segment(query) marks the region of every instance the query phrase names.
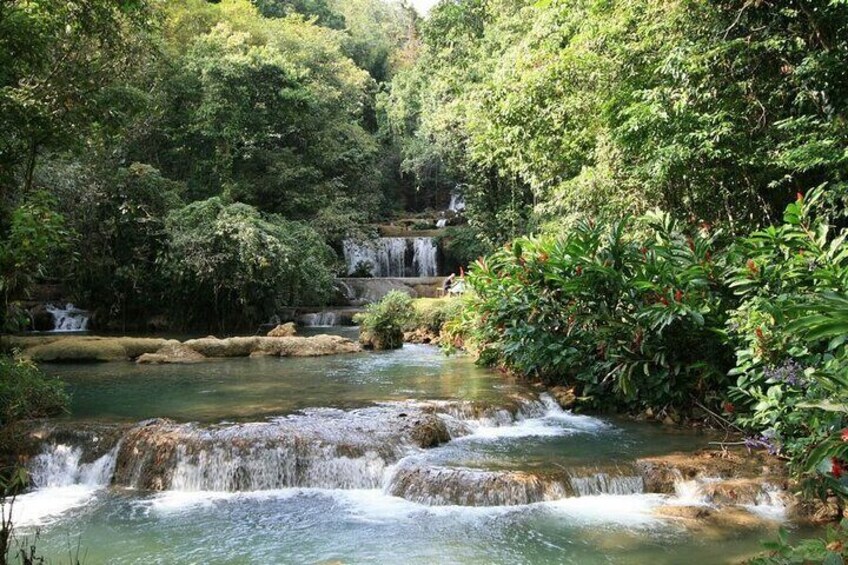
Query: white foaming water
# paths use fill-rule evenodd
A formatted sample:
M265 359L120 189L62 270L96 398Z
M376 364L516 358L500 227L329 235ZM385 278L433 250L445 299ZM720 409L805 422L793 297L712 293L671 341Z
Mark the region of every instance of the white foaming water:
M676 497L674 501L675 504L691 506L709 505L710 501L703 488L703 483L711 481L711 479L689 480L683 480L681 476L680 479L675 481L674 486Z
M412 238L392 237L385 237L363 242L350 239L343 241L343 251L347 267L347 275L352 275L362 263L370 265L372 277L432 277L437 275L437 248L433 238L425 237Z
M466 204L463 196L455 189L451 194L451 198L448 209L456 213L460 212L465 210Z
M75 485L82 485L92 487L103 487L109 484L115 467L117 451L117 447L105 455L90 463L80 463L83 453L81 448L62 444L53 444L45 447L42 453L32 459L29 469L30 476L34 485L39 488L60 487Z
M576 415L562 409L556 401L548 394L541 394L539 404L530 404L514 419L504 410L505 417L499 418L486 418L471 423L473 432L465 438L495 440L505 438L538 437L548 437L593 432L609 428L609 424L597 418L581 415Z
M330 327L339 325L339 317L337 312L329 311L323 311L321 312L306 314L300 317L300 321L307 327Z
M665 520L653 514L654 510L668 502L668 496L657 494L636 494L626 495L604 494L603 495L567 498L556 501L543 503L544 507L555 513L563 515L573 524L583 526L601 524L613 524L635 528L654 527L665 524Z
M761 492L757 494L756 500L754 504L743 505L748 511L761 517L769 520L778 521L782 521L786 519L786 505L780 489L777 485L767 483L764 484Z
M447 222L448 220L444 218L440 219L438 219L436 223L436 227L441 229L447 226Z
M673 523L652 513L656 508L668 503L667 495L651 494L587 496L518 506L429 506L390 495L378 489L352 489L348 490L300 488L232 493L210 492L165 492L135 503L147 512L162 515L188 512L221 504L266 500L292 501L299 498L325 497L333 500L340 506L347 519L355 522L375 524L425 520L434 517L466 518L475 522L481 518L532 513L541 513L564 519L576 527L614 526L636 529L664 527Z
M82 452L81 448L60 444L46 446L43 452L33 459L29 469L30 477L37 490L17 497L13 509L13 519L16 526L25 527L42 525L77 507L83 506L93 500L98 492L109 485L116 464L117 447L105 455L90 463L80 463Z
M74 332L87 331L90 316L89 312L77 308L72 304L68 303L63 309L52 305L46 305L45 310L53 316L54 324L53 332Z
M600 495L627 495L640 494L644 492L644 481L642 477L633 475L629 476L615 476L602 472L587 476L579 477L572 477L568 480L574 492L580 497Z
M220 446L206 448L189 455L184 445L179 447L170 490L179 491L241 491L272 490L291 487L338 488L375 488L382 483L387 464L377 453L367 452L361 457L346 457L338 454L335 446L316 445L274 446L255 445L243 448Z

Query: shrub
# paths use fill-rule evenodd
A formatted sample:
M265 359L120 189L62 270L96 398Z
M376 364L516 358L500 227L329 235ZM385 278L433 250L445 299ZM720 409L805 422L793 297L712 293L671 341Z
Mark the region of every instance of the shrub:
M752 433L751 444L763 446L788 457L795 472L805 479L805 486L823 495L829 488L846 496L848 491L840 479L848 454L848 436L842 433L848 409L848 297L843 294L848 285L848 249L843 243L848 232L835 233L824 216L813 214L822 193L813 190L807 200L801 197L787 208L783 224L755 232L741 241L736 252L731 284L742 300L729 321L729 332L736 349L736 366L731 373L738 378L732 393L737 422Z
M793 563L821 563L827 565L841 565L848 556L848 520L843 520L838 525L829 525L824 538L813 538L801 540L794 544L790 544L787 532L782 527L776 541L763 543L768 551L768 555L749 560L749 565L781 565Z
M365 313L357 314L353 320L361 327L360 341L365 347L379 350L400 348L403 344L403 331L415 316L412 300L409 295L399 291L391 291L379 302L368 306Z
M463 340L477 352L482 362L501 365L512 371L552 383L578 386L580 394L595 404L634 408L690 405L693 397L715 401L727 384L726 371L733 363L722 337L729 297L722 287L722 258L715 253L715 236L702 229L688 233L667 215L654 213L638 224L627 219L602 226L583 221L559 238L521 238L477 263L467 279L474 292L460 319L447 325L453 339L460 325ZM642 239L627 235L641 231Z
M58 415L67 410L69 398L60 380L48 377L33 363L21 360L15 360L7 356L0 356L0 427L22 420Z
M45 274L51 258L66 246L66 241L69 235L66 229L64 216L55 211L59 204L53 197L44 192L36 191L29 195L18 207L13 210L6 226L5 235L0 241L0 311L0 331L20 329L17 319L12 319L9 328L5 327L8 307L12 298L25 295L29 292L37 280Z

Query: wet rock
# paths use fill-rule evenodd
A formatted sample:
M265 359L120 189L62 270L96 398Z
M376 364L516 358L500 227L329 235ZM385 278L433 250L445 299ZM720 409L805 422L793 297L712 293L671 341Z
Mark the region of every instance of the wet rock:
M269 337L290 337L296 335L296 327L294 323L290 322L278 325L266 334Z
M414 443L422 448L431 448L448 442L451 438L450 433L444 421L436 417L425 417L416 420L412 427L410 435Z
M251 352L251 356L309 357L354 353L361 351L361 347L355 342L344 337L333 335L321 334L316 336L306 337L259 338Z
M309 337L289 337L279 338L259 336L237 337L222 339L211 337L185 341L179 349L175 347L180 343L175 340L151 338L76 336L3 336L1 343L3 348L21 351L20 356L38 362L90 362L134 360L146 354L161 355L146 357L143 362L183 362L202 359L188 352L192 350L203 357L210 358L242 357L267 355L301 357L331 355L357 352L361 350L358 344L341 336L320 335ZM167 345L175 348L159 353Z
M368 330L362 329L359 336L359 342L364 349L376 351L398 349L403 346L403 333L398 330L389 334L374 332Z
M843 513L838 501L835 497L830 497L824 500L814 499L803 499L795 498L787 507L787 515L793 522L820 525L831 524L839 520L843 517Z
M424 328L417 328L415 330L404 332L403 336L403 341L406 343L421 344L438 344L439 340L439 336Z
M555 386L548 391L551 395L563 409L572 409L576 403L577 398L573 388L562 386Z
M517 471L488 471L472 469L435 466L418 466L411 464L401 466L392 477L388 489L390 494L415 502L429 505L496 506L524 505L563 498L566 494L566 488L561 478Z
M333 409L313 409L267 422L211 426L179 424L166 420L153 420L141 423L128 432L121 443L116 462L114 484L149 490L196 490L235 491L298 487L333 488L380 488L387 468L409 453L410 445L423 444L434 445L449 438L437 415L424 413L416 405L398 404L344 411ZM400 413L414 414L414 418L397 418Z
M147 353L143 354L137 358L136 363L141 364L187 364L201 362L208 358L191 348L179 342L166 344L155 353Z
M664 493L671 493L675 491L675 484L682 480L690 480L698 478L725 479L751 478L760 480L760 484L767 483L781 484L786 481L787 472L783 463L777 459L762 452L752 452L742 449L721 451L705 450L694 453L677 453L664 456L638 459L636 463L645 481L647 492Z
M774 522L750 512L746 509L734 506L721 506L717 507L699 506L684 506L671 505L657 507L652 513L663 518L678 521L684 524L688 530L703 538L718 541L727 540L728 534L742 530L760 530L765 526L773 525Z
M378 302L392 291L398 291L406 293L413 298L417 298L418 294L413 288L406 284L402 280L390 278L371 278L365 279L349 278L343 280L350 292L349 302L354 306L369 304Z
M203 338L189 340L183 343L184 345L209 358L248 357L253 351L257 350L261 339L275 339L273 338L262 338L257 336L241 337L236 337L219 339L212 336Z
M686 506L670 505L668 506L661 506L655 509L654 513L659 516L687 520L702 520L713 515L713 509L707 506Z
M121 337L115 338L80 336L65 336L42 340L33 340L22 338L16 341L22 350L21 357L30 359L37 362L99 362L128 360L133 359L145 353L154 353L166 344L169 340L152 338L133 338Z

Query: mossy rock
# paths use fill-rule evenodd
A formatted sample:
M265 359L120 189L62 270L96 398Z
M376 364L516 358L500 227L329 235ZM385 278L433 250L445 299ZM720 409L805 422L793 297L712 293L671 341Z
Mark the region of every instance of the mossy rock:
M154 353L170 341L170 340L150 338L67 336L52 339L38 340L22 340L17 342L18 349L22 349L21 357L42 363L59 362L107 362L133 359L145 353Z

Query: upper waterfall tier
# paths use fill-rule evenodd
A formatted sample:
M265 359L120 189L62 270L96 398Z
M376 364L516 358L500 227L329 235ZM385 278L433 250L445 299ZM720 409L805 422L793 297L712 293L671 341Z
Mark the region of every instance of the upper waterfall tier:
M343 241L343 251L349 276L360 274L363 270L369 272L374 277L432 277L437 275L437 245L432 237L383 237L363 242L350 239Z

